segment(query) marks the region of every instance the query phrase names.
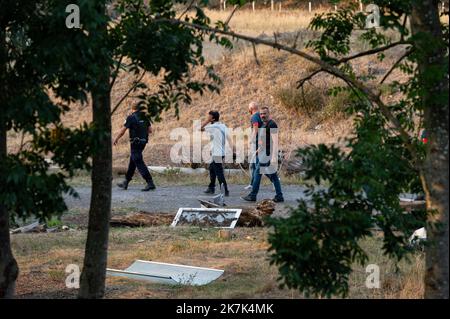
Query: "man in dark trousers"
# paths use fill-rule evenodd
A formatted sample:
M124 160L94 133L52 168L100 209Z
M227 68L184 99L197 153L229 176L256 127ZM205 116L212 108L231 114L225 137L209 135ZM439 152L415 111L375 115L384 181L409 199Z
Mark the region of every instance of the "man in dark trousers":
M282 192L280 180L277 173L278 155L276 151L278 143L278 127L274 120L270 118L269 107L263 107L260 111L260 115L263 122L263 126L259 129L258 140L258 146L255 167L255 171L253 175L252 190L249 195L242 197L243 200L255 202L256 200L260 185L262 174L266 175L273 184L277 195L273 198L274 202L284 202L284 198Z
M136 168L147 183L146 187L141 190L144 191L154 190L156 188L151 175L145 163L144 163L142 154L145 147L148 142L148 137L152 130L151 124L144 112L141 111L139 106L136 104L132 106L132 113L127 118L122 129L121 130L114 141L114 145L117 145L118 141L125 133L128 128L129 132L129 136L130 140L131 152L129 164L125 179L123 182L118 184L119 187L126 190L135 172Z
M262 127L263 123L259 111L259 106L257 102L253 101L249 103L248 109L251 116L250 120L251 128L251 156L249 156L250 170L251 179L249 185L244 188L248 190L252 188L254 178L254 174L256 166L255 159L256 155L256 151L258 143L258 131L260 127Z
M220 114L216 111L209 111L207 119L201 126L201 130L210 134L211 142L211 161L209 165L210 179L210 183L205 193L208 194L215 194L215 183L217 177L220 187L224 187L224 195L229 197L229 192L225 178L223 164L225 156L226 141L229 141L227 130L227 128L224 123L219 122Z

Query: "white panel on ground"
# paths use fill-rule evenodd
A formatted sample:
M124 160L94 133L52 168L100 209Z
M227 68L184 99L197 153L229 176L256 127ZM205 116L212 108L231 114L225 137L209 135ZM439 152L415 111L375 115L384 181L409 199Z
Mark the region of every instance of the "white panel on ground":
M192 285L196 286L201 285L205 285L219 278L225 271L215 269L182 265L156 262L137 260L131 266L124 270L107 269L107 274L110 276L116 276L152 282L155 283L171 284Z
M179 209L171 225L172 227L185 225L205 227L225 228L229 228L231 229L235 227L242 211L242 209L209 208L179 208Z

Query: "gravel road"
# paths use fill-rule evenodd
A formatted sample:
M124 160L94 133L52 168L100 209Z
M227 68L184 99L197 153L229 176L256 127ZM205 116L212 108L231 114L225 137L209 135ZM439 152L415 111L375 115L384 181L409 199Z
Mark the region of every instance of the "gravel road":
M141 192L142 185L136 184L131 184L127 191L121 189L114 185L112 196L112 205L113 209L120 209L141 210L149 212L170 212L174 213L181 207L201 207L198 198L207 199L212 197L202 193L206 187L198 186L179 186L157 187L156 190L148 192ZM91 188L88 186L74 187L80 198L66 197L66 203L69 209L89 209ZM285 185L283 188L285 202L277 205L277 211L286 210L286 206L296 206L296 200L300 198L304 198L303 192L304 188L297 185ZM244 201L239 197L248 194L243 185L229 185L230 197L225 197L225 203L229 206L244 206L253 204ZM272 199L275 194L271 186L262 186L258 195L258 201L267 198Z

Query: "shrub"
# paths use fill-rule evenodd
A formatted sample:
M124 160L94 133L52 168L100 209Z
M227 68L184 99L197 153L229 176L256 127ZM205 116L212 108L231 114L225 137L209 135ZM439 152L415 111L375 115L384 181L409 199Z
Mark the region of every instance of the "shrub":
M292 86L281 88L275 91L274 96L287 110L295 112L302 115L306 115L311 118L315 115L314 114L320 111L324 108L326 103L325 92L320 92L315 88L307 87L302 90Z
M345 109L350 102L350 94L346 91L339 92L335 95L330 95L326 89L313 86L308 86L303 89L298 89L294 86L290 86L277 89L274 93L274 96L283 107L300 115L305 115L314 120L323 121L344 115Z

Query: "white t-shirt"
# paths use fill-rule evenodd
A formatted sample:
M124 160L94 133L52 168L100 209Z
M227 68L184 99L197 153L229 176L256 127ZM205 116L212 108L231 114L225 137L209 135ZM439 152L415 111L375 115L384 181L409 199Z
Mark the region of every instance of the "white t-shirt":
M220 157L225 156L225 147L227 131L227 126L222 123L218 122L214 122L216 123L209 124L205 126L205 131L210 134L211 142L211 155L214 157Z

